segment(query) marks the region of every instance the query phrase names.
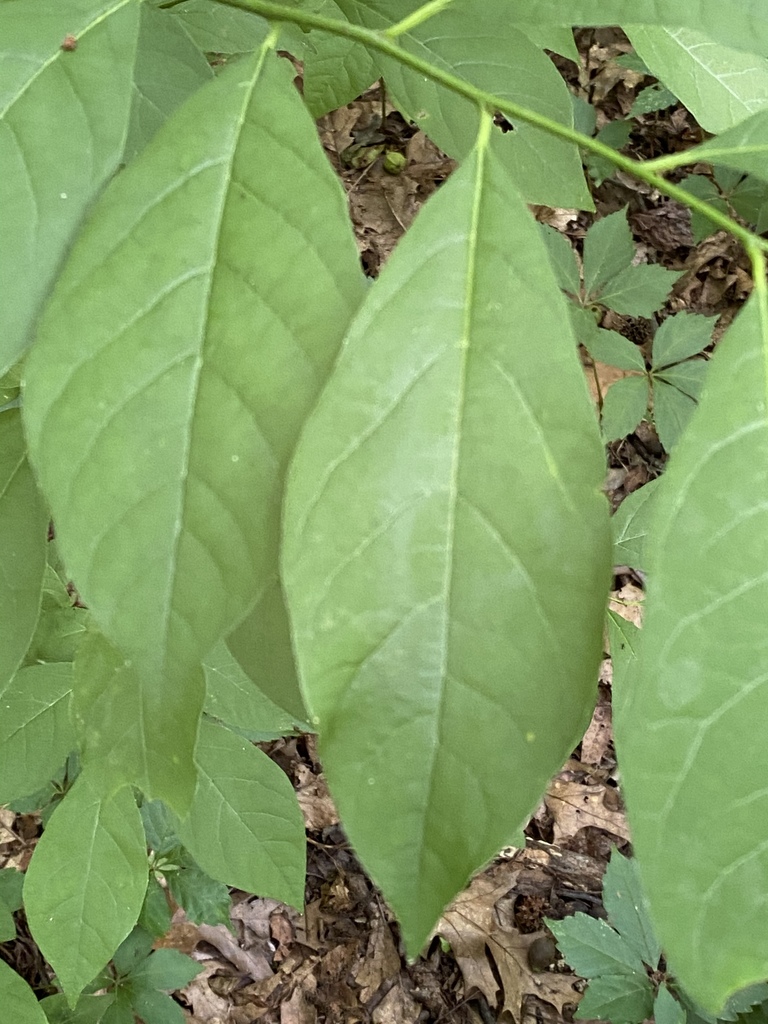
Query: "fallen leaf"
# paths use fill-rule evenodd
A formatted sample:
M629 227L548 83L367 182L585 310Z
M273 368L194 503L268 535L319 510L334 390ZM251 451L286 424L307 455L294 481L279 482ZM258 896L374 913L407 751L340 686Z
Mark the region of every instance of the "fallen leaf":
M608 787L601 785L586 785L581 782L565 781L556 778L551 783L545 796L545 803L553 818L553 841L555 845L560 845L577 834L582 829L589 826L594 826L625 840L630 839L625 812L618 810L612 810L605 806L604 799Z

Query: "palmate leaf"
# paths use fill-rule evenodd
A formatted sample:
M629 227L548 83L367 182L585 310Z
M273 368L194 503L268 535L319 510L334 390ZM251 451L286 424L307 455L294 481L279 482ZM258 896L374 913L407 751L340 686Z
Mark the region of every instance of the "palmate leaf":
M641 651L625 701L615 711L615 728L633 838L658 937L683 988L705 1008L717 1014L731 992L768 976L768 937L762 927L762 907L755 894L763 892L768 859L764 830L768 753L759 724L765 720L768 679L768 637L766 630L768 539L768 429L766 355L768 348L768 313L760 295L749 302L720 343L711 362L703 397L670 463L665 483L654 498L656 506L647 543L649 588Z
M631 27L627 30L632 44L653 75L663 81L693 114L706 131L715 134L727 130L757 111L768 107L768 54L764 57L730 48L694 29L671 29L659 26L647 25Z
M602 471L600 446L565 307L536 225L517 195L490 142L492 128L486 120L478 146L466 163L427 203L372 289L348 336L333 375L302 435L287 487L283 566L302 684L320 739L323 763L351 840L402 922L407 949L416 955L444 905L525 820L548 778L570 749L592 701L609 555L607 508L598 492Z
M29 443L56 521L62 555L97 623L136 671L141 689L141 784L183 813L195 789L192 755L205 689L199 663L221 636L235 625L276 578L279 512L285 465L303 418L318 392L364 286L342 191L318 142L314 126L291 82L293 68L266 49L223 72L179 109L142 153L110 186L73 251L46 313L26 370L25 412Z
M86 208L116 168L122 154L131 106L134 60L140 20L140 4L134 0L38 0L32 18L26 3L0 4L0 37L4 51L0 77L0 207L3 211L3 244L0 259L0 294L14 298L4 303L0 374L18 360L31 340L35 318ZM77 50L63 50L60 45L68 34L77 39Z

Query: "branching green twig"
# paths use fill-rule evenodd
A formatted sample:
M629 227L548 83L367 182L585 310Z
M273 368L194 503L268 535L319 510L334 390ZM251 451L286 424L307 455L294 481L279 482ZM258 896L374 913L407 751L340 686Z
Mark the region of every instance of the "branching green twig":
M623 155L595 138L585 135L542 114L511 101L487 92L409 52L390 38L391 33L401 34L435 13L444 5L439 1L427 4L394 27L378 31L276 3L271 0L217 0L226 5L255 13L271 21L294 23L306 29L316 29L349 39L394 59L436 83L476 104L483 110L502 113L513 121L524 122L603 158L613 165L704 216L739 240L750 251L768 252L768 242L709 204L676 185L667 181L659 172L681 164L676 153L674 163L663 157L646 164Z

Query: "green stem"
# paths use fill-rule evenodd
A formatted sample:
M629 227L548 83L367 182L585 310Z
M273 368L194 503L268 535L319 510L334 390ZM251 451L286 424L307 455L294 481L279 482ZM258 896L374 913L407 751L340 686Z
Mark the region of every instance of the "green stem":
M392 39L411 31L450 5L454 0L430 0L428 2L385 31L385 36Z
M225 5L253 12L271 21L294 23L306 29L316 29L354 41L387 56L491 113L500 112L512 120L529 124L605 159L615 166L691 209L704 215L717 226L739 239L746 248L768 252L768 241L743 227L714 207L662 177L658 172L680 163L670 164L667 156L644 163L625 156L598 140L525 107L487 92L409 52L388 37L387 30L380 32L299 9L286 7L271 0L217 0ZM432 4L428 3L395 27L399 34L411 17L420 16L418 23L425 17L435 12Z

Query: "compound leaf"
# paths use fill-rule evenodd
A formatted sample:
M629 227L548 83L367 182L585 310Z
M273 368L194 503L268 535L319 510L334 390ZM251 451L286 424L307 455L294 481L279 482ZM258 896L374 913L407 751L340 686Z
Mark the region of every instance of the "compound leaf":
M97 623L139 674L144 709L143 732L146 789L184 813L195 786L192 755L205 688L199 662L276 579L283 472L303 418L318 393L364 285L342 192L317 138L314 125L292 83L293 67L264 48L203 87L168 120L141 155L112 183L75 246L44 317L26 372L25 414L31 450L53 510L63 557Z
M714 323L712 318L693 314L677 314L666 319L658 329L653 341L652 354L652 365L655 370L684 360L699 353L711 343L712 331Z
M140 913L148 879L145 840L140 815L130 788L124 788L105 800L91 784L88 773L84 771L53 814L37 846L26 875L24 901L30 929L43 954L52 965L72 1007L85 986L97 975L132 929Z
M626 497L611 519L614 545L614 565L626 565L643 571L647 568L644 550L648 527L653 507L653 497L660 480L653 480Z
M653 417L659 439L668 453L677 442L685 429L696 406L696 401L687 394L662 380L655 380L653 387Z
M597 433L566 310L536 224L520 199L490 142L492 128L487 122L472 156L427 203L371 290L345 341L337 367L302 435L289 478L286 500L283 566L302 685L319 734L324 766L351 840L399 916L410 955L416 955L440 912L476 869L508 840L533 807L547 779L569 749L592 697L607 562L605 505L597 490L602 471Z
M194 799L187 818L180 822L179 836L202 869L214 878L228 885L281 900L299 908L303 907L305 860L304 824L296 798L287 776L262 751L223 727L203 721L196 755L199 777Z
M586 914L579 913L559 921L547 921L548 926L554 935L565 958L574 971L583 977L591 979L605 975L628 974L646 975L643 963L635 950L613 929L605 921L593 918Z
M32 989L15 971L3 961L0 961L0 999L2 999L3 1011L14 1024L48 1024L46 1017Z
M640 879L636 861L621 855L614 848L603 881L603 903L611 924L619 933L623 939L648 967L654 970L658 967L661 950L652 928L648 914L647 903Z
M704 1008L717 1014L730 993L768 976L768 942L755 892L761 892L768 862L763 820L768 804L768 751L755 724L764 720L768 657L765 610L768 599L768 500L768 428L766 358L768 347L768 313L759 295L751 299L722 339L711 362L703 398L670 462L664 487L658 493L648 544L649 588L641 651L624 704L615 709L615 727L635 850L657 933L682 987Z
M622 973L613 975L604 975L591 982L580 1003L575 1018L582 1020L606 1020L614 1024L636 1024L649 1018L653 1007L653 991L647 975Z
M606 442L624 437L631 433L646 416L649 398L649 386L646 376L629 376L613 383L604 396L601 421L603 434Z

